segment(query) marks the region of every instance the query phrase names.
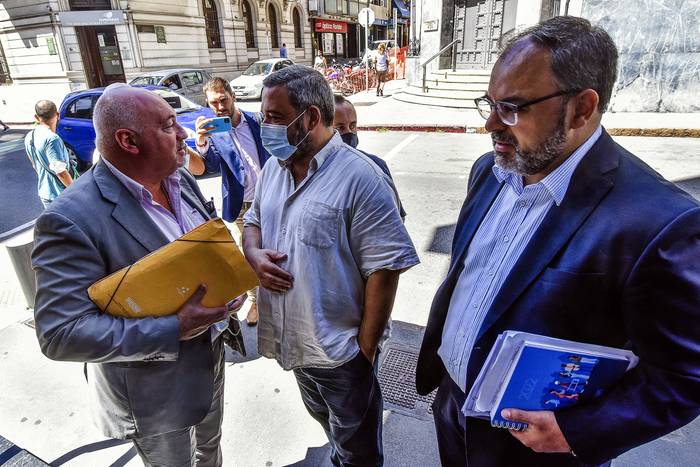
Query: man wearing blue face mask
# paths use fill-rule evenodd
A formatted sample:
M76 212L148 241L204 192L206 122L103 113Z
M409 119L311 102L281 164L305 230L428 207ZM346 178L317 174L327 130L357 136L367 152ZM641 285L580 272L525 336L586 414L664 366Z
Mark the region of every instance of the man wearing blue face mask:
M333 126L340 135L344 143L354 148L357 148L359 141L357 133L357 114L354 105L343 96L335 93L334 97L335 109ZM376 155L370 154L360 149L360 151L368 157L393 181L393 178L385 161ZM401 219L405 221L406 213L399 199L399 208Z
M332 92L321 74L309 67L290 66L267 77L264 82L262 109L265 119L261 127L262 141L269 153L278 160L267 164L260 175L252 207L244 217L244 251L261 282L258 300L260 318L258 330L258 350L261 355L276 359L285 370L293 370L306 408L325 430L331 446L331 460L335 466L382 466L383 462L381 418L383 405L375 364L381 344L388 335L388 324L400 273L420 262L399 215L396 192L390 179L365 155L343 143L339 133L333 130L334 105Z

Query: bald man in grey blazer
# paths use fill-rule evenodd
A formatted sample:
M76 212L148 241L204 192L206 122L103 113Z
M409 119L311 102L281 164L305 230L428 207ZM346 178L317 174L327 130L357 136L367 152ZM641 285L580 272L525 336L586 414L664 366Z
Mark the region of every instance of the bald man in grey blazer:
M142 89L113 85L100 97L95 109L96 144L103 158L44 212L36 222L33 261L37 279L36 330L42 352L53 360L86 362L95 422L106 437L132 439L145 465L154 466L222 466L220 443L223 400L224 364L222 339L213 324L221 320L243 302L239 299L229 307L205 308L200 303L207 290L202 285L183 307L170 316L124 319L101 312L89 299L87 289L92 283L138 260L212 217L194 179L182 167L185 157L185 131L177 123L174 110L160 97Z

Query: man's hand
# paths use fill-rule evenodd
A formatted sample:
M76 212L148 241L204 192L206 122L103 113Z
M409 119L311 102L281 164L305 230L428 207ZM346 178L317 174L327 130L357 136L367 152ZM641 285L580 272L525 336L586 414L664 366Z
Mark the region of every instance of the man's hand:
M572 451L559 427L554 414L552 411L526 411L515 409L504 409L501 413L502 417L510 421L523 422L527 423L529 427L524 431L520 431L510 430L510 433L523 444L536 452L543 453L567 453Z
M292 287L294 279L292 275L277 265L286 260L288 256L284 253L274 250L251 248L246 249L246 257L258 277L262 286L268 289L282 294Z
M179 321L180 336L180 340L188 340L198 336L204 332L213 324L219 321L226 319L230 312L228 306L209 308L202 306L201 302L205 295L207 288L205 284L200 284L198 288L182 307L178 311L176 315Z
M363 345L358 339L358 345L359 343L360 350L370 363L371 363L373 366L375 361L377 348L376 346L371 347L368 345Z
M238 312L243 305L248 296L247 293L243 293L243 294L237 297L226 304L229 314L232 315Z
M211 118L207 118L203 116L201 116L196 119L195 124L195 130L197 134L196 141L197 146L204 146L206 142L206 139L209 134L211 129L210 124L212 120Z

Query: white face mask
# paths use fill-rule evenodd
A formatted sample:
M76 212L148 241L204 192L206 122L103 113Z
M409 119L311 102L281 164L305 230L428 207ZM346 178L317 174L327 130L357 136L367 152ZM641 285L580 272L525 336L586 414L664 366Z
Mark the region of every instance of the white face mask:
M291 145L288 140L287 129L299 119L306 111L305 110L295 118L289 125L285 125L265 123L261 123L261 137L263 145L269 154L283 161L287 160L297 151L298 147L310 134L310 129L307 133L296 145Z

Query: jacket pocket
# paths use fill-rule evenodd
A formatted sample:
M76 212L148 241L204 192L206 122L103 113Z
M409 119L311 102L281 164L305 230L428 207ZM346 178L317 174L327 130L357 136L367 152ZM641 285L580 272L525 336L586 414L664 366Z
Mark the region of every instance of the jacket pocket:
M306 245L319 248L329 248L336 242L339 228L340 209L318 202L312 201L308 201L304 209L301 220L298 227L298 235L300 240Z

